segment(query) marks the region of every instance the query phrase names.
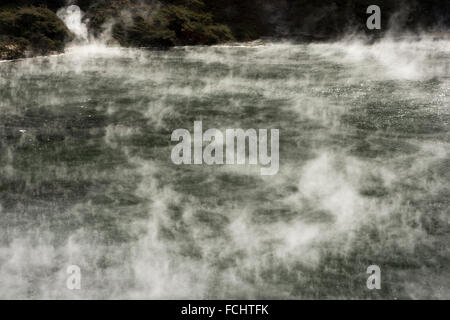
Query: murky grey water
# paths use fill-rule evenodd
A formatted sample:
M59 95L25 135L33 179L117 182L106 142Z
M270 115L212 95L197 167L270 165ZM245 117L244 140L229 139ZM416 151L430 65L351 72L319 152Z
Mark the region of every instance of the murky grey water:
M357 42L303 45L275 44L257 47L212 47L178 48L168 51L130 50L92 46L73 48L66 55L0 63L0 298L450 298L449 203L450 151L450 45L448 41L425 40L412 42L383 41L370 47ZM172 131L178 128L192 129L194 120L203 120L203 128L280 128L280 172L275 177L262 177L257 166L174 166L170 159ZM66 267L77 264L82 270L82 290L72 292L66 288ZM368 291L366 268L374 263L382 269L382 290Z

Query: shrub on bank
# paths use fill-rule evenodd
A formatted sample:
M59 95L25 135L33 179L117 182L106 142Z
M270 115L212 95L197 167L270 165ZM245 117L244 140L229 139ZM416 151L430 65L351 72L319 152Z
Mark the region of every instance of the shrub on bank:
M51 52L62 52L66 42L72 38L71 33L53 11L43 7L11 7L7 8L3 7L0 11L0 55L4 58L16 58L30 54L47 54Z
M90 29L95 33L101 34L103 25L111 21L113 25L112 37L124 46L164 46L202 44L211 44L234 39L229 27L224 24L220 24L215 21L212 13L207 11L203 2L198 0L180 1L160 1L148 2L124 0L118 0L103 3L94 2L82 8L86 11Z

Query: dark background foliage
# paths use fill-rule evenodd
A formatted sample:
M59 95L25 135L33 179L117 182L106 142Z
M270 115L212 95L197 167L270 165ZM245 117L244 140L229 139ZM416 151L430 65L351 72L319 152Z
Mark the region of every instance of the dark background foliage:
M382 31L368 31L365 26L367 17L366 8L375 2L371 0L195 0L80 0L76 1L64 0L2 0L0 4L0 53L4 58L23 55L26 50L33 53L45 53L62 50L65 42L71 39L70 33L58 19L55 14L56 10L68 4L78 4L86 14L86 18L92 33L99 34L109 25L112 29L113 38L124 46L165 46L196 44L211 44L232 40L244 41L267 37L282 37L303 40L314 40L335 38L348 33L368 33L372 36L378 36L387 30L402 32L406 30L416 32L424 30L447 30L450 23L450 0L407 1L403 0L377 0L376 4L382 8Z

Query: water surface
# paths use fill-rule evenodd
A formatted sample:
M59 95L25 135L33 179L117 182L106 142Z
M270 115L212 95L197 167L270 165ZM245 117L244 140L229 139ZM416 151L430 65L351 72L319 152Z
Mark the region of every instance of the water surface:
M73 47L64 55L0 63L0 298L246 298L304 299L309 298L450 298L449 240L450 124L450 43L426 39L419 41L383 41L371 46L355 41L307 45L275 44L253 47L183 47L165 51L135 50L92 46ZM179 128L192 129L195 120L202 120L204 128L280 129L280 172L274 177L261 177L258 166L174 166L170 159L172 131ZM82 291L71 291L66 288L66 267L77 264L82 270ZM382 290L368 291L366 268L374 263L382 269Z

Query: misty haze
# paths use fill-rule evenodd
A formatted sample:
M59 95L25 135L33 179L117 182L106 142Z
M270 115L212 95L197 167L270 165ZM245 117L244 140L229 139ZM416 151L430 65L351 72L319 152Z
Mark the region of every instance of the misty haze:
M36 47L32 39L1 27L10 7L0 7L0 46L4 40L4 60L0 62L0 299L441 299L450 299L450 195L450 41L445 16L430 29L431 22L423 20L423 28L409 26L401 33L398 25L403 13L382 16L382 31L371 38L369 31L347 25L338 32L318 28L315 14L302 25L269 1L261 1L271 32L256 28L244 33L247 26L223 20L199 35L193 32L186 44L178 33L157 29L146 43L133 15L139 9L145 19L157 19L158 10L168 10L163 1L141 1L137 10L124 10L103 20L87 1L53 2L48 10L64 36ZM214 128L223 132L232 128L279 130L279 168L273 176L260 175L261 165L176 165L171 161L172 133L179 128L194 132L194 121L202 121L203 130ZM381 268L381 289L368 290L366 269L373 264ZM66 284L70 265L78 266L82 275L81 290L69 290ZM366 5L361 5L361 28L366 28ZM333 14L333 7L327 6L324 16ZM340 28L337 20L326 28ZM230 15L235 11L219 7Z

